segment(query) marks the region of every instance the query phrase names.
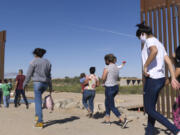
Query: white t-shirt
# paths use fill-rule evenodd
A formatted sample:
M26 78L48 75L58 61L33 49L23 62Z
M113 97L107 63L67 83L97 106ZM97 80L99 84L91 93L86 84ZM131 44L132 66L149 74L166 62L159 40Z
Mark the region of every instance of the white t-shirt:
M148 67L148 74L150 74L150 78L157 79L165 77L165 67L164 58L167 54L167 53L163 45L157 38L153 37L152 38L148 38L144 44L144 47L142 51L142 56L143 68L146 61L147 60L149 55L150 55L150 51L149 48L153 46L156 46L158 51L158 52L155 58Z

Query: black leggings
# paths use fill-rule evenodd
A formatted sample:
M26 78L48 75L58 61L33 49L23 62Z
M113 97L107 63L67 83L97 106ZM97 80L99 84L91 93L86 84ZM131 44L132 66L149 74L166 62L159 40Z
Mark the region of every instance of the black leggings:
M25 91L23 90L16 90L15 93L15 97L14 102L15 106L17 106L18 100L21 95L22 95L23 98L26 105L28 105L28 103L27 99L25 95Z

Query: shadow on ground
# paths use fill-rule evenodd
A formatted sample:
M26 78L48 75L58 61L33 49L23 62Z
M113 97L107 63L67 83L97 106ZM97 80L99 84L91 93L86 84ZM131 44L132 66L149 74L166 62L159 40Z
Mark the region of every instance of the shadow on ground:
M101 119L105 117L105 112L99 113L101 112L98 112L93 115L94 119Z
M58 124L64 124L65 123L74 121L80 119L80 117L75 116L71 116L73 117L63 119L61 120L56 120L48 121L44 123L44 125L45 123L44 128L46 128L53 125Z
M112 122L111 123L121 127L124 125L118 121L114 121ZM131 122L133 121L129 121L125 127L122 129L128 129L130 127L128 126L130 122Z
M153 135L158 135L162 132L164 132L164 135L173 135L173 133L172 133L167 129L163 129L155 127L155 134ZM146 132L147 128L147 125L144 124L142 125L146 127L144 128Z

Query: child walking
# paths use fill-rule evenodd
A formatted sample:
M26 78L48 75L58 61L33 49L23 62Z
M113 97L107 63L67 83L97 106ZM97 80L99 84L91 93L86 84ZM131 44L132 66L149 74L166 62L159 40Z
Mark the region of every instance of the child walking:
M10 97L10 90L11 88L9 84L8 83L7 79L5 79L3 85L2 83L1 88L3 92L3 99L4 107L7 108L9 107Z

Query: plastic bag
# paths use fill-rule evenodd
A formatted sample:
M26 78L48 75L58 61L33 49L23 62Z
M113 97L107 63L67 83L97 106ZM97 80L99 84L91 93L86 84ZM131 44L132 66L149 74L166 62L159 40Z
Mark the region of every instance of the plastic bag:
M45 108L51 111L55 110L54 109L54 103L51 95L49 95L45 97L43 105L43 108Z

